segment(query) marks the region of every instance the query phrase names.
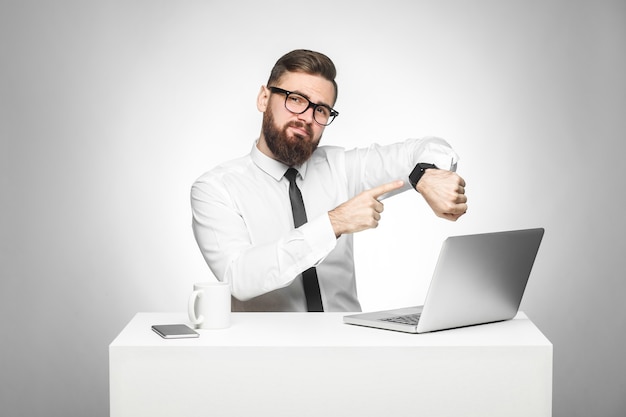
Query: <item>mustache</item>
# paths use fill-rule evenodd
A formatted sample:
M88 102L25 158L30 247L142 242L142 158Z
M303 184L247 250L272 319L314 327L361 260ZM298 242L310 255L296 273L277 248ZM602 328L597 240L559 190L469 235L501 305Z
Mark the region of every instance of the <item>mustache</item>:
M287 124L285 128L290 127L300 128L306 130L307 133L309 137L313 137L313 132L312 128L309 124L299 121L292 121L288 123Z

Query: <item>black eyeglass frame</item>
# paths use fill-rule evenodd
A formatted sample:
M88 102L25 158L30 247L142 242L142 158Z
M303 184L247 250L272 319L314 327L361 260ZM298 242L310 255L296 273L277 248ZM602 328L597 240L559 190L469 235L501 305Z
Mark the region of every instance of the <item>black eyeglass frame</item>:
M294 114L302 114L306 112L309 108L313 108L313 118L315 122L323 126L329 126L340 113L327 105L323 104L318 104L313 102L307 97L300 93L289 91L275 86L271 86L267 88L274 93L285 94L285 108L290 112ZM287 98L292 94L298 95L308 101L308 105L305 109L300 112L295 112L287 108ZM315 117L317 107L321 107L329 109L330 113L329 118L329 122L325 124L319 122Z

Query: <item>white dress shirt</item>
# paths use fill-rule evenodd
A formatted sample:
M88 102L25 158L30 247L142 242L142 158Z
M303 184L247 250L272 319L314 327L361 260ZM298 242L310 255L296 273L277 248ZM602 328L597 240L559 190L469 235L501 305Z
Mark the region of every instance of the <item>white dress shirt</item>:
M357 296L352 234L344 235L337 239L329 219L328 212L363 191L399 179L406 181L404 187L381 198L412 189L407 177L418 162L432 163L443 169L455 169L459 157L444 140L432 137L421 139L410 139L400 143L384 146L374 144L367 148L348 150L338 147L320 146L308 161L298 168L297 184L302 193L308 219L307 223L295 230L288 191L289 181L282 176L289 167L265 155L254 145L248 155L220 165L198 178L191 188L192 222L193 232L205 260L217 278L230 283L233 300L233 311L307 311L301 273L312 266L316 266L324 311L361 311Z

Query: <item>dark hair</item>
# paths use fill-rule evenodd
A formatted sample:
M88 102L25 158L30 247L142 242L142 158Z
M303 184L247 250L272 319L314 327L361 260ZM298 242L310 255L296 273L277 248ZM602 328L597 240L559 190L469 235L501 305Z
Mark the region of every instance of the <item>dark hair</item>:
M272 70L267 83L268 87L278 82L283 75L287 72L303 72L308 74L321 76L332 83L335 91L335 95L334 99L336 103L338 92L338 87L335 81L336 73L336 69L334 64L330 58L323 54L318 52L302 49L298 49L290 52L284 55L277 61Z

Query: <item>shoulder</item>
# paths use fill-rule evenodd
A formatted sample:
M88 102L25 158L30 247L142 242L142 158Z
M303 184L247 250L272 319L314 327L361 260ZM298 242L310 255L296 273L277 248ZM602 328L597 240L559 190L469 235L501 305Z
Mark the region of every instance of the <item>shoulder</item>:
M215 181L221 181L223 178L233 176L244 175L246 170L249 170L252 163L250 156L246 155L229 161L224 162L212 168L201 175L196 179L195 183L203 183Z
M195 180L191 188L192 197L197 197L204 196L205 198L210 195L215 197L220 196L224 197L229 194L228 188L235 187L239 184L249 181L251 171L254 165L249 155L246 155L220 164L212 168L201 175Z
M326 145L320 146L316 149L311 157L311 161L330 160L345 157L346 152L345 148L337 146Z

